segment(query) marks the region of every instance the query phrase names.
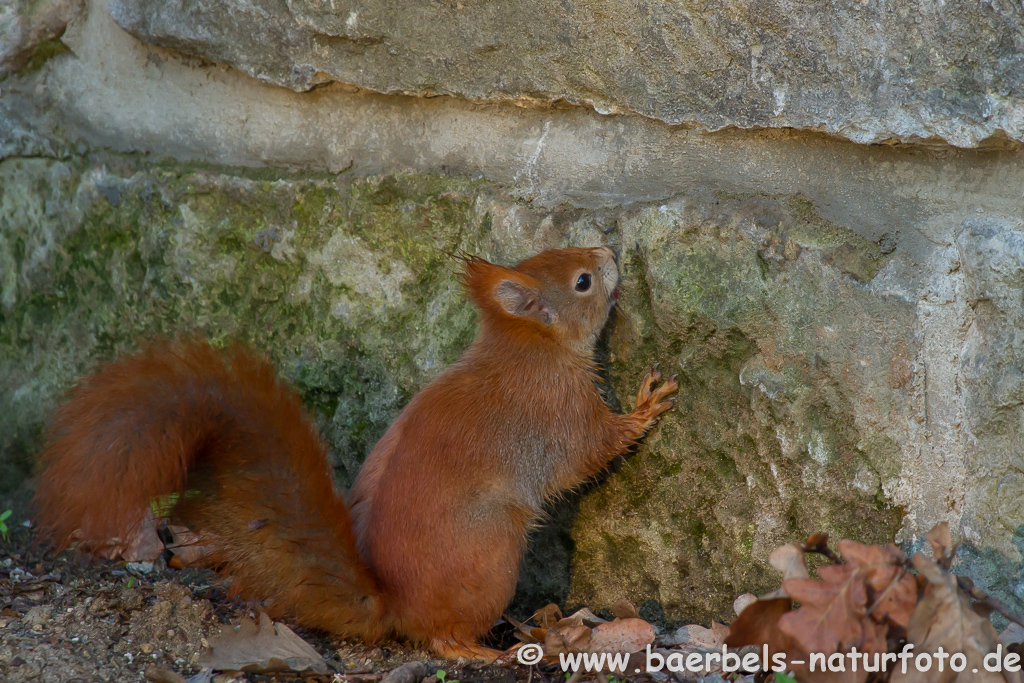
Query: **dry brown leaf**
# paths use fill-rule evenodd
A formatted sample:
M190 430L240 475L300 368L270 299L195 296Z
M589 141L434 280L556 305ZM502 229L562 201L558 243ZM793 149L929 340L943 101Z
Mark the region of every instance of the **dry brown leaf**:
M168 525L167 529L171 534L173 542L167 545L167 549L172 553L172 560L176 560L173 565L182 565L178 568L194 566L200 563L212 550L209 546L204 544L202 536L195 533L187 527L176 525Z
M948 522L941 522L933 527L925 536L932 548L935 562L945 569L949 569L949 562L952 558L947 556L952 546L952 540Z
M717 648L721 646L725 636L715 632L711 629L695 624L690 624L679 628L676 632L674 640L680 645L692 645L709 648ZM724 634L728 633L727 627Z
M783 545L775 548L769 557L769 562L772 566L783 574L783 581L792 578L809 578L809 573L806 566L805 553L804 547L795 543ZM760 597L764 600L771 600L789 597L784 588L784 586ZM810 537L809 541L819 537L823 539L823 543L827 541L827 534L817 534Z
M789 649L782 649L790 655L791 669L796 678L803 683L865 683L870 675L859 663L855 672L848 659L844 658L843 670L830 670L822 671L820 666L816 666L816 670L811 672L808 654L791 645ZM874 667L873 657L877 652L879 657L886 652L887 645L885 635L887 627L866 618L862 623L864 631L864 642L858 648L858 653L868 655L872 667ZM803 663L797 664L798 659ZM799 658L793 655L798 654Z
M804 548L805 552L827 552L829 535L828 533L822 533L818 532L810 535L804 544Z
M592 629L582 624L576 624L557 629L550 629L549 633L553 631L561 634L572 650L580 650L585 648L592 638Z
M903 564L905 556L895 545L890 544L886 546L868 545L849 540L842 540L838 546L840 554L862 571L868 590L869 615L878 622L888 621L906 629L918 600L918 588L917 581L905 568Z
M794 578L809 578L810 576L806 565L804 549L800 544L790 543L775 548L769 556L769 564L783 574L783 580Z
M531 618L534 621L542 628L550 628L562 619L562 613L557 604L550 603L535 612Z
M860 664L855 672L847 659L843 664L844 670L835 670L821 671L819 666L815 672L810 671L810 663L806 653L802 653L804 664L792 664L792 670L797 679L803 683L864 683L870 675ZM867 654L874 668L873 658L876 653L880 656L886 652L887 645L885 635L887 627L866 618L862 623L864 634L864 641L858 648L858 653Z
M587 626L593 627L608 621L601 618L596 615L587 608L582 608L565 619L571 619L577 623L581 623Z
M550 661L556 660L559 654L575 652L585 648L591 640L591 628L581 625L571 625L561 629L551 628L546 630L544 640L544 656Z
M922 554L917 552L912 559L914 566L927 581L926 592L912 615L907 630L907 642L915 646L914 653L936 653L941 646L946 653L964 653L968 664L962 673L956 673L947 665L941 673L934 664L928 672L918 671L916 667L909 665L906 675L898 668L890 680L895 683L1004 683L1003 675L985 670L983 660L985 655L996 650L998 637L990 621L976 613L972 608L969 601L958 589L956 577ZM937 542L941 546L944 539L940 536ZM937 551L937 557L943 554Z
M734 600L733 605L734 613L738 617L747 606L757 601L759 599L756 595L749 593L745 593L740 595Z
M162 520L158 519L151 510L147 508L145 516L141 522L134 529L130 536L124 539L112 539L109 547L100 554L108 559L115 559L120 558L128 562L151 562L160 557L164 550L164 545L156 531Z
M654 629L649 623L639 618L619 619L609 622L602 620L586 609L582 609L567 617L561 618L547 628L531 628L510 618L517 629L517 637L524 642L544 643L544 661L557 662L560 654L583 652L633 653L654 642ZM547 623L555 616L561 616L555 605L550 605L535 613L534 618Z
M801 607L782 616L779 620L779 628L793 639L805 653L817 652L829 654L847 650L852 646L860 647L864 638L862 622L866 615L866 602L867 596L862 572L853 565L823 565L817 571L822 580L804 579L790 579L783 582L783 589L795 600L801 603Z
M729 632L729 626L712 620L710 629L717 641L717 645L719 646L723 643Z
M241 671L253 673L269 673L285 671L327 673L328 666L319 653L282 623L274 623L266 614L261 612L258 626L250 619L243 619L238 629L225 629L221 636L211 639L211 650L200 659L200 666L225 671Z
M749 645L758 645L771 644L773 636L778 632L778 620L792 608L792 600L787 597L776 598L756 600L747 606L730 625L728 635L724 640L725 644L732 648L737 648Z
M592 623L587 625L585 615L590 614L589 611L579 610L571 615L564 617L555 623L552 627L559 630L563 630L569 627L582 626L587 626L591 627L597 624Z
M780 619L791 612L793 601L788 597L762 598L747 606L730 626L728 635L724 640L724 644L734 649L752 645L759 647L767 646L769 660L777 653L784 653L789 661L798 659L806 654L790 636L779 628Z
M651 624L642 619L636 618L617 619L600 625L593 628L586 651L596 653L600 652L613 653L633 653L644 649L654 642L655 634Z
M581 619L577 622L569 619L564 619L544 633L545 655L552 659L559 654L578 651L586 647L590 640L592 631L590 627L583 625Z
M515 636L522 642L528 643L543 642L544 636L544 630L533 627L524 622L520 622L506 613L503 618L515 627ZM533 631L540 631L539 636L535 636Z
M639 618L638 612L633 604L627 600L619 598L609 607L609 611L618 619L622 619Z

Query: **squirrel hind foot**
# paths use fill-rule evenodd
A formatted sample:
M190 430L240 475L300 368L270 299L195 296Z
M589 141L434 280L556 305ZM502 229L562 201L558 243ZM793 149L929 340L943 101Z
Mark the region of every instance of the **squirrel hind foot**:
M442 658L454 660L461 659L478 662L491 663L502 657L505 653L499 650L489 648L474 642L467 643L450 641L440 638L432 638L428 644L430 651Z

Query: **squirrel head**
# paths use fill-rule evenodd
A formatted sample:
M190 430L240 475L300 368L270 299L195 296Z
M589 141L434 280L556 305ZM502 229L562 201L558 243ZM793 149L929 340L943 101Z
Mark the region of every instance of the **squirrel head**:
M466 259L463 281L470 296L480 310L484 328L508 336L547 339L585 355L590 354L616 300L618 276L615 254L609 247L550 249L522 261L511 268L495 265L474 256Z

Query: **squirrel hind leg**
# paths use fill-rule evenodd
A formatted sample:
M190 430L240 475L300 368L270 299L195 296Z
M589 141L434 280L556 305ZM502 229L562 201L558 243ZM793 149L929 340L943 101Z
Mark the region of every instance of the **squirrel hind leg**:
M454 642L443 638L435 637L428 642L428 646L431 652L442 658L454 660L461 659L480 662L491 663L495 661L503 655L502 651L486 647L475 642Z

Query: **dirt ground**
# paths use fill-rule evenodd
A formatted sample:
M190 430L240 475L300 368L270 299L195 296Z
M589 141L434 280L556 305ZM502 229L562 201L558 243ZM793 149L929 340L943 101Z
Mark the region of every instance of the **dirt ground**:
M319 632L288 625L326 659L329 673L271 677L262 674L203 671L199 661L212 639L247 616L254 619L256 606L228 598L221 579L211 571L196 569L174 570L161 559L151 564L90 560L73 553L55 554L34 541L34 533L23 525L24 495L12 500L0 500L0 512L13 506L16 512L7 519L8 537L0 540L0 683L93 683L157 681L161 683L219 683L288 680L365 683L393 683L385 676L408 662L423 662L427 677L413 681L406 677L400 683L512 683L517 680L544 683L564 682L567 676L556 668L528 667L517 663L489 665L459 663L431 658L431 654L394 642L372 647L359 642L340 640ZM506 647L515 641L499 631L490 646ZM632 681L668 681L664 675L655 679L643 674ZM706 681L723 681L716 676Z
M12 496L0 496L0 511L13 510L0 527L0 683L109 683L113 682L206 683L297 681L340 683L566 683L569 674L544 663L528 667L515 661L489 665L441 660L402 643L388 642L375 646L334 638L323 632L306 629L284 622L325 660L328 673L295 675L214 671L201 665L211 642L246 618L257 619L257 605L229 598L222 577L206 569L171 569L162 558L152 563L94 560L69 551L57 555L40 543L26 523L30 493L25 486ZM627 677L631 683L727 683L718 673L702 677L658 672ZM504 650L516 642L513 625L505 623L492 630L486 645ZM624 683L622 674L596 677L590 674L571 680L597 680L601 683ZM735 679L753 683L754 676Z
M253 606L227 599L218 576L206 570L172 570L159 560L151 566L102 561L87 562L71 553L55 555L32 543L33 534L19 523L17 513L8 519L9 540L0 540L0 681L7 683L78 683L146 681L145 670L153 666L189 677L200 672L199 659L207 644L227 626L254 614ZM388 672L407 662L424 661L431 673L443 669L446 680L503 682L530 679L531 672L523 665L458 666L393 642L376 647L330 638L326 634L294 627L295 632L313 646L325 659L332 672L304 678L310 681L379 681ZM276 680L262 674L214 674L214 682ZM534 669L533 680L552 680ZM436 672L429 677L437 682Z

